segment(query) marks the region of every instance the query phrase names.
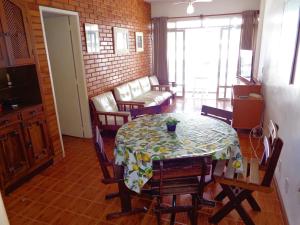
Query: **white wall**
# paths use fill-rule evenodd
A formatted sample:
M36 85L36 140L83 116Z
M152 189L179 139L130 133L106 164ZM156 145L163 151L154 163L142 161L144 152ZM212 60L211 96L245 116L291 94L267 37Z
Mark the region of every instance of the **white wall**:
M0 192L0 225L9 225L9 223L6 212L4 206L4 205L1 194Z
M259 73L263 83L266 106L265 115L265 123L270 119L274 120L279 126L279 136L284 140L284 146L276 172L276 179L279 186L280 192L289 221L289 225L295 225L300 224L300 178L299 174L300 168L300 78L300 71L296 76L295 85L289 85L290 76L295 44L297 25L298 12L300 4L300 0L266 0L264 18L262 38L261 55L259 66Z
M260 6L260 0L214 0L209 3L197 3L193 6L195 6L195 12L191 15L210 14L215 14L230 13L239 12L247 10L258 10ZM186 11L187 5L185 4L174 5L174 2L151 2L151 13L152 17L170 17L187 16Z

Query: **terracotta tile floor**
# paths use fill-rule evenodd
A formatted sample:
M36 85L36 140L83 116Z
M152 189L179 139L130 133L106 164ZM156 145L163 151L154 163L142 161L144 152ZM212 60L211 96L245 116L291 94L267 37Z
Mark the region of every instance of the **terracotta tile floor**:
M91 140L68 137L64 137L64 144L66 152L66 157L62 160L35 177L5 198L4 199L11 225L41 225L45 224L62 225L103 225L116 224L120 225L125 224L131 225L138 224L145 225L156 224L156 218L152 210L154 204L151 200L142 198L134 197L133 202L134 207L145 206L150 209L146 214L142 214L106 221L105 215L110 212L119 211L119 199L107 200L103 199L106 194L117 190L116 185L105 185L101 183L101 174L93 145ZM282 217L279 200L275 192L271 194L254 193L255 198L257 199L262 208L262 212L258 213L252 212L246 202L244 206L251 215L257 225L279 225L284 224ZM198 103L196 99L188 101L178 100L165 110L167 111L188 111L199 110L202 102ZM202 208L198 218L199 224L204 225L208 224L208 217L223 205L219 202L216 208ZM237 213L233 211L224 219L218 224L227 225L239 225L243 224ZM205 198L212 199L220 191L220 187L216 184L210 184L205 191ZM247 135L240 133L240 141L243 154L249 154L250 149ZM104 136L105 146L111 158L113 155L114 136ZM190 224L185 214L178 214L176 217L176 224ZM210 102L209 104L213 106L217 104L223 108L230 108L229 102L222 103ZM178 200L183 203L189 201L189 196L183 196ZM163 225L168 224L169 220L169 215L164 215Z

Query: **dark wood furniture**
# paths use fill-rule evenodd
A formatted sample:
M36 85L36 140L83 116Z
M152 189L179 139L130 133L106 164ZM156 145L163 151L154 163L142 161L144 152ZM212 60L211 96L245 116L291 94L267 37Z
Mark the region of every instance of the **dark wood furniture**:
M261 95L261 85L234 85L233 90L231 102L233 107L233 116L232 127L239 129L251 129L261 124L261 120L264 107L264 101Z
M7 193L17 187L39 169L52 163L53 153L50 147L50 145L45 116L43 110L42 105L36 105L34 106L22 108L16 111L2 113L0 117L0 172L1 188Z
M282 148L283 142L280 138L276 138L273 145L271 147L267 137L264 137L264 148L267 156L269 156L267 162L266 168L263 172L265 173L261 181L259 174L259 159L251 159L243 158L243 166L244 172L241 174L236 174L235 170L232 166L232 161L230 160L228 164L223 160L218 161L214 174L216 181L219 182L223 190L217 195L215 199L220 201L226 197L228 197L230 201L226 204L215 214L209 219L210 223L216 224L229 213L234 209L239 213L246 225L254 225L254 223L241 204L245 200L247 200L253 210L258 211L262 211L252 194L255 191L265 192L267 193L272 192L271 183ZM238 192L236 192L236 188L238 188Z
M118 101L116 102L118 107L120 111L118 112L101 112L97 111L95 106L92 100L90 99L89 101L91 117L93 125L94 124L98 124L102 130L117 131L121 126L129 121L129 117L130 113L125 111L135 108L139 108L143 107L143 104L140 104L136 102L122 102ZM105 121L103 122L100 121L99 116L103 116ZM121 118L122 122L118 124L118 118ZM112 118L112 123L109 123L109 118Z
M270 144L271 148L271 149L275 142L275 140L278 136L278 134L279 126L271 120L270 121L268 125L268 132L269 130L268 136L268 140ZM260 164L261 167L265 167L266 165L267 160L269 156L270 155L265 155L269 152L265 151L264 151L261 159Z
M28 20L26 16L26 9L20 1L12 0L1 0L0 3L0 67L17 66L32 64L35 64L32 49L29 29Z
M170 224L174 224L176 213L181 212L188 212L192 225L197 225L197 216L198 202L202 198L205 181L205 175L209 173L210 169L208 157L188 157L186 158L170 159L153 161L153 175L151 182L152 195L157 198L157 204L154 210L157 216L158 224L161 224L161 214L171 213L171 220ZM183 195L186 194L192 194L192 205L177 205L176 199L176 195ZM173 196L172 206L163 205L162 200L164 196Z
M158 114L162 113L162 106L160 105L155 105L157 106L152 106L140 108L131 109L130 111L131 119L135 119L144 115L149 115Z
M225 122L230 125L231 125L232 121L232 112L226 110L215 108L216 107L211 107L206 105L202 105L201 115L207 116L221 120Z
M96 152L99 163L103 176L102 182L105 184L118 184L119 192L111 193L105 196L106 200L116 197L120 197L121 207L121 212L116 212L110 213L106 215L107 219L111 219L116 218L123 216L130 215L147 211L147 208L132 208L131 203L131 196L133 193L128 189L124 183L123 178L123 167L115 165L113 161L108 159L107 155L105 151L102 137L100 133L99 124L93 124L93 138Z
M105 151L102 136L101 136L99 127L96 123L92 128L93 128L93 139L96 152L100 167L104 178L102 179L102 183L107 184L114 184L112 183L118 184L119 180L115 175L115 170L113 161L108 159L108 158ZM117 193L113 193L105 196L106 199L110 199L118 196L119 195L118 191ZM109 168L111 168L111 173Z

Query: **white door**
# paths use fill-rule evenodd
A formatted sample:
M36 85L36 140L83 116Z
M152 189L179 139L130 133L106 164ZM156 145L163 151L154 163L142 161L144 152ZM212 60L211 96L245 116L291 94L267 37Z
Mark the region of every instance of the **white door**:
M46 33L47 45L51 67L53 83L57 107L59 121L62 134L78 137L84 137L82 117L77 81L76 70L72 45L72 40L70 28L69 16L52 16L50 17L44 17L45 33Z

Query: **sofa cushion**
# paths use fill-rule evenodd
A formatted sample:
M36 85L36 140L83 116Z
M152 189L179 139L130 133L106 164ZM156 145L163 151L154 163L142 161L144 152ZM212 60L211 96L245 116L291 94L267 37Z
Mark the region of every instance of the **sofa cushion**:
M128 83L128 84L130 88L131 94L133 99L139 96L143 93L142 90L141 85L140 87L140 82L137 80L135 80Z
M125 101L131 101L133 99L132 96L129 85L127 84L129 83L124 83L126 84L123 84L114 88L114 92L116 100Z
M105 92L105 93L98 95L94 97L92 97L92 100L97 111L108 112L117 112L118 110L118 108L116 102L112 93L113 92Z
M147 93L145 92L151 91L151 83L150 85L149 77L147 76L145 77L141 77L143 78L138 79L139 82L143 93Z
M151 91L146 93L142 96L142 97L146 99L152 99L156 104L157 105L162 103L167 99L171 97L171 93L170 92L160 91Z
M159 85L159 82L157 76L154 75L149 77L150 83L152 85Z

